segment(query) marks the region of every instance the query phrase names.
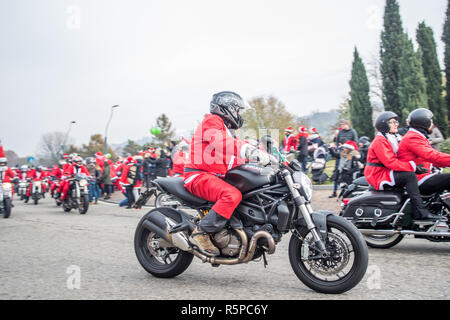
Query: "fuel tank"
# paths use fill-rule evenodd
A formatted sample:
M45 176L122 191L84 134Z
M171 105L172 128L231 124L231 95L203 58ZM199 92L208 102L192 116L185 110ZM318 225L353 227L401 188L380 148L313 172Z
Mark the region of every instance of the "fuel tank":
M227 172L224 180L228 183L234 186L241 191L242 195L243 194L261 187L275 183L276 179L276 175L275 171L271 168L267 167L262 167L252 164L244 164L233 169Z

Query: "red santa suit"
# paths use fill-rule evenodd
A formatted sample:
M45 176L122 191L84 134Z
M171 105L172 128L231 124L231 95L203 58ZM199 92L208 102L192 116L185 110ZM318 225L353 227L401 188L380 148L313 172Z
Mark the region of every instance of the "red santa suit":
M242 198L242 194L238 189L222 180L217 176L224 176L226 172L237 166L245 163L245 154L249 145L237 138L235 138L225 125L224 121L218 115L208 114L196 130L191 142L191 147L190 156L185 165L184 176L185 187L193 194L201 198L211 202L216 202L212 208L216 213L229 220L232 214Z
M75 175L83 173L90 177L90 173L84 165L77 167L71 164L64 169L63 176L67 178ZM70 181L66 180L65 180L61 183L62 189L62 194L61 198L63 201L66 197L70 187Z
M47 176L46 172L43 170L39 172L38 170L34 169L30 171L29 171L27 175L27 177L29 177L34 181L43 181ZM28 188L26 196L30 196L31 194L32 187L32 183L30 183ZM42 191L44 194L46 191L46 186L43 182L41 185Z
M391 186L395 186L394 171L398 171L415 172L416 168L414 161L400 161L397 157L397 155L386 137L382 134L378 133L369 148L367 158L367 164L364 171L364 175L371 186L378 190L383 190L386 185ZM375 164L380 166L370 166L370 163Z
M185 164L188 159L188 153L185 153L181 150L179 150L174 154L173 159L173 174L177 176L184 176L184 170Z
M296 136L292 135L294 134L290 134L286 136L285 137L283 143L283 150L287 153L294 149L295 152L296 146ZM285 132L291 132L294 130L290 127L286 129Z
M433 165L437 167L450 167L450 154L439 152L433 149L428 139L420 131L411 128L402 139L399 145L398 155L398 159L402 161L414 161L418 165L422 165L430 173L420 174L417 175L418 185L420 186L425 181L434 175L431 171Z

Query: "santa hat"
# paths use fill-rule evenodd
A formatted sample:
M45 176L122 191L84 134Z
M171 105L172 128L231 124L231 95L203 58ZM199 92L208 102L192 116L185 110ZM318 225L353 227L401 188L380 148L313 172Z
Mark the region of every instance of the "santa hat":
M298 131L302 133L307 132L307 128L304 126L301 126L301 128L300 126L298 130L300 130Z
M101 157L102 155L102 153L100 152L98 152L96 153L95 154L96 157Z
M316 128L313 127L309 129L311 133L317 133L317 132Z
M126 159L126 163L136 163L135 159L131 156L128 156Z
M358 151L358 147L356 143L357 142L351 141L346 141L348 142L344 143L343 147L346 148L351 149L349 150L354 150Z
M0 144L0 162L7 162L7 160L6 156L4 152L3 145Z
M69 156L66 152L63 156L64 159L68 159Z
M291 127L289 127L285 129L285 133L286 132L292 133L293 132L293 128Z

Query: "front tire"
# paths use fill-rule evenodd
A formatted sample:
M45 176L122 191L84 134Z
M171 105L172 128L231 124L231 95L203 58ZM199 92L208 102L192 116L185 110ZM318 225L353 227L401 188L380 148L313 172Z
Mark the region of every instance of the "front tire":
M3 218L5 218L6 219L10 217L11 212L12 208L11 203L11 199L7 198L3 200L4 205L3 214Z
M81 201L81 205L79 209L79 213L82 214L86 214L88 210L89 206L89 196L87 195L83 195L80 200Z
M192 261L194 256L191 254L174 247L163 247L159 249L155 249L155 247L166 242L154 233L144 227L143 223L153 211L149 211L140 221L136 229L134 241L135 252L138 260L142 267L149 273L156 277L163 278L172 278L177 276L184 272L188 268Z
M296 275L305 285L314 290L321 293L332 294L337 294L345 292L351 289L359 283L363 277L367 269L368 263L368 249L363 237L356 227L346 220L340 217L331 214L327 218L328 238L326 242L327 249L332 253L328 259L311 259L317 252L314 251L314 242L311 234L305 227L298 231L301 239L294 234L291 237L289 245L289 257L291 265Z

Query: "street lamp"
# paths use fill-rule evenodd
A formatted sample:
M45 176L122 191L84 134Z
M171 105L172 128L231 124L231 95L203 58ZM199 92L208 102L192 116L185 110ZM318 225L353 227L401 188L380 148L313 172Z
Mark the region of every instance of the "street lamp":
M61 147L62 153L64 154L66 150L66 144L70 130L71 130L72 124L74 124L77 122L75 121L71 121L69 124L69 128L67 132L66 133L63 144Z
M112 118L114 108L119 107L119 105L115 105L111 107L111 111L110 116L105 129L105 138L104 140L105 150L104 154L107 154L107 133L109 126L110 123Z

